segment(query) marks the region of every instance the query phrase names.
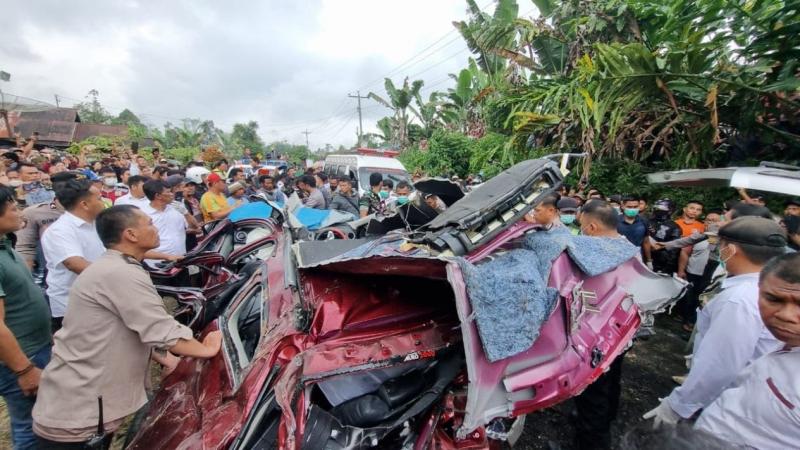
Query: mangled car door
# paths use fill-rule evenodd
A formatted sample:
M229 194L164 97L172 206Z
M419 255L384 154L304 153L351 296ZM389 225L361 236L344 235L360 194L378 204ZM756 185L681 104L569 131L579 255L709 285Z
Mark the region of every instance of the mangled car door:
M448 278L453 289L462 330L469 382L465 418L456 436L462 438L483 425L498 439L511 428L502 421L554 405L578 394L601 375L616 357L626 349L640 326L644 312L640 305L652 311L660 309L680 295L684 284L677 280L652 273L637 259L629 259L611 270L595 276L586 276L565 251L552 262L546 288L556 293L554 303L548 306L541 315L525 315L524 332L537 328L531 345L520 349L518 345L524 337L498 328L491 343L478 327L480 319L500 322L501 317L481 317L487 310L476 310L469 296L478 294L470 291L463 263L452 262L447 265ZM510 239L528 225L518 224L503 233L492 243L499 248L504 244L506 233ZM492 286L490 291L497 297L511 294L502 286ZM519 296L514 295L511 303L519 303ZM508 311L506 315L516 316L514 312Z

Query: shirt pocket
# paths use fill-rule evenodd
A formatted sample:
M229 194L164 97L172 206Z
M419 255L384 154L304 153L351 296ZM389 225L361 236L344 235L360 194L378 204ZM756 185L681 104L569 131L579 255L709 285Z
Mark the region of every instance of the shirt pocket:
M800 436L800 403L798 400L798 393L793 391L790 386L786 386L775 382L771 376L762 381L766 384L766 394L768 398L764 400L768 406L767 410L760 412L759 417L752 417L761 421L774 421L773 426L776 431L780 430L779 423L784 423L786 427L782 431L789 432L794 429ZM761 402L755 400L756 404Z

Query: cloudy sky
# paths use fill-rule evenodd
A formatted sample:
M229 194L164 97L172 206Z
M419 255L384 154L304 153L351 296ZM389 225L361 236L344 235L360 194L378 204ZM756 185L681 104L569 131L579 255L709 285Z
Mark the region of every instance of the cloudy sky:
M178 1L42 1L22 2L1 0L6 38L0 41L0 69L12 74L11 82L1 84L3 91L53 103L59 94L62 106L83 100L90 89L99 90L101 102L114 114L127 107L153 126L187 117L209 119L228 131L234 122L257 120L265 142L282 139L302 144L306 128L313 149L328 143L349 146L355 143L357 126L356 103L347 93L383 93L383 78L390 75L398 85L404 76L425 80L426 89L445 89L452 84L447 76L465 65L469 52L451 23L466 17L465 0L420 0ZM389 112L372 100L362 100L365 132L374 129L374 122ZM477 0L487 10L493 10L493 0ZM523 1L520 10L530 6Z

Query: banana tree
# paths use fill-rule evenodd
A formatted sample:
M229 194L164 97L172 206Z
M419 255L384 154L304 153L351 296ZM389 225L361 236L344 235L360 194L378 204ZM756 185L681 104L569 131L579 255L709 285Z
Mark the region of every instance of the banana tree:
M678 167L722 164L729 158L753 157L763 159L780 155L782 160L800 156L800 104L798 98L800 59L794 37L800 29L800 0L748 1L687 0L645 1L600 0L592 2L549 2L549 14L540 21L517 21L514 30L517 47L508 50L521 53L519 43L537 43L545 35L550 45L545 49L534 46L532 56L524 60L532 74L527 84L504 90L502 104L509 109L507 124L513 129L512 146L559 149L579 147L597 157L608 156L637 161L662 161ZM496 25L481 36L495 36L499 29ZM552 56L566 55L565 62Z
M405 77L402 87L398 89L394 84L391 79L385 78L385 87L387 98L382 97L374 92L369 92L368 97L394 112L392 119L392 126L393 130L392 143L401 148L406 148L409 143L408 129L412 118L409 112L419 118L420 114L412 104L415 98L418 97L423 84L423 80L416 80L410 83Z

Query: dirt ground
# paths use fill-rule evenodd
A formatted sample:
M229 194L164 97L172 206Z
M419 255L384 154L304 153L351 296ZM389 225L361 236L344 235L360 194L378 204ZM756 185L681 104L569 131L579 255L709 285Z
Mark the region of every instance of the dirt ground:
M645 340L638 341L625 357L622 382L622 395L619 414L612 428L613 440L617 441L629 430L642 422L641 415L658 404L658 397L668 394L675 386L670 376L686 373L681 354L683 356L687 337L678 324L666 316L660 316L656 324L657 334ZM514 447L515 450L552 450L556 449L569 450L573 448L572 443L574 428L569 418L572 402L568 401L549 409L532 414L527 417L524 431L520 439ZM9 424L5 409L5 405L0 398L0 450L11 449ZM123 440L122 436L117 436L112 449L121 449Z

